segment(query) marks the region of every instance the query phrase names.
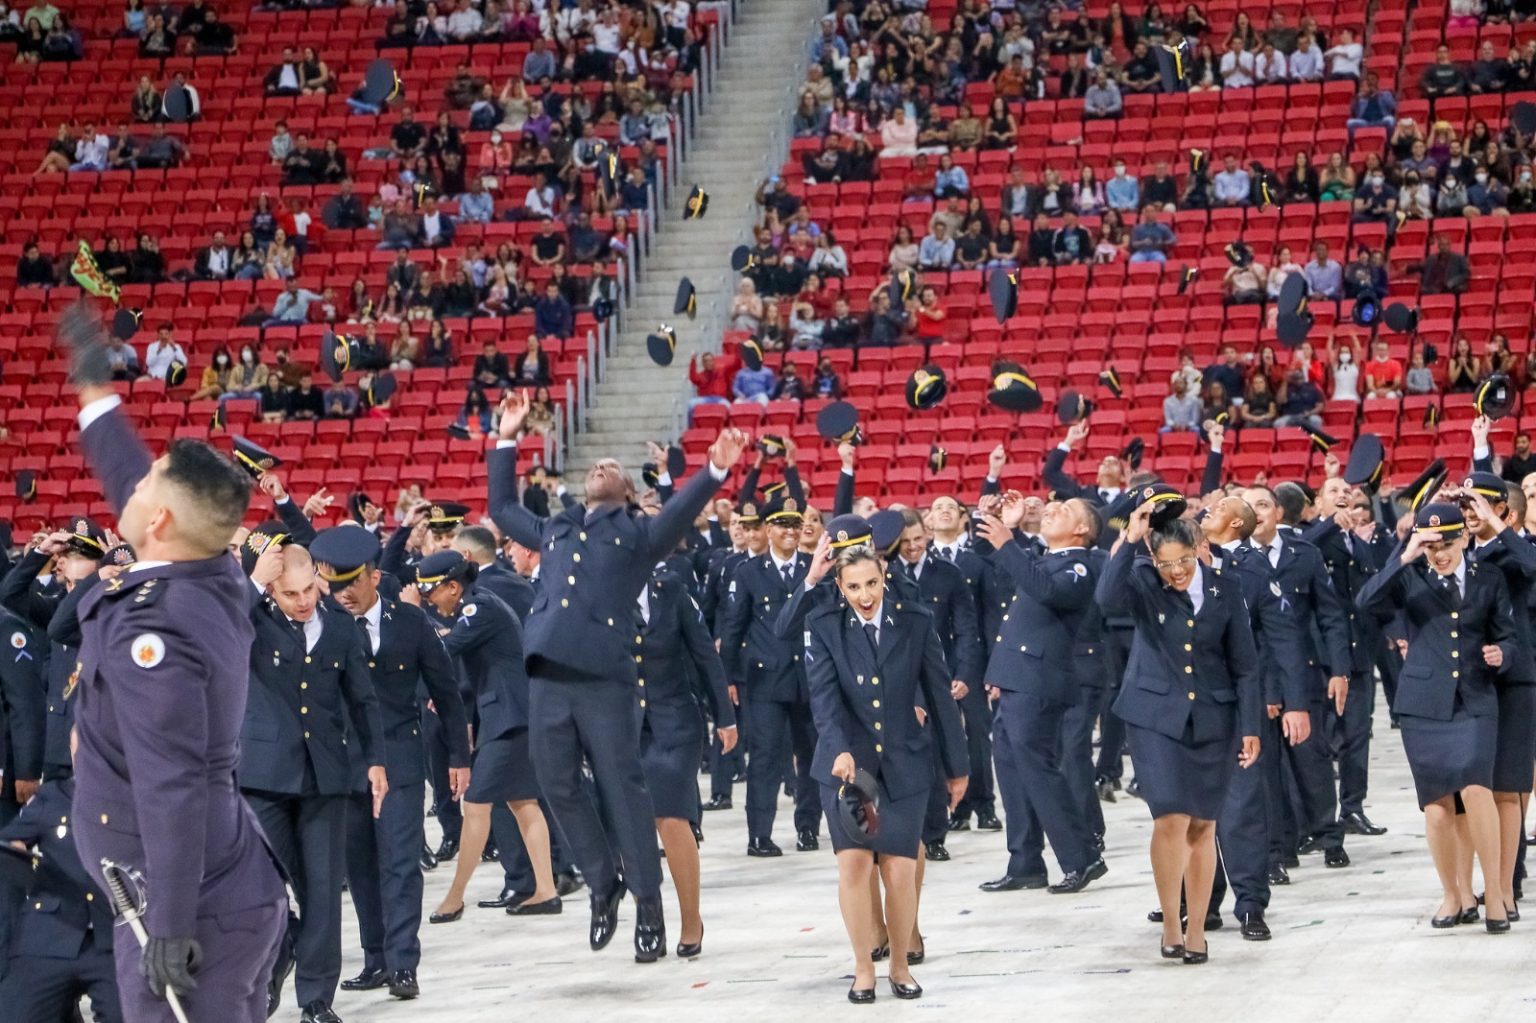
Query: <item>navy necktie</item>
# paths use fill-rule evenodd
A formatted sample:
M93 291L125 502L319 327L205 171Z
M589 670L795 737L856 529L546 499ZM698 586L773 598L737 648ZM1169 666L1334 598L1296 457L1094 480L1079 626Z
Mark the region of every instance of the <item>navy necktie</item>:
M872 651L877 655L879 650L878 641L879 631L876 625L872 623L866 623L863 627Z

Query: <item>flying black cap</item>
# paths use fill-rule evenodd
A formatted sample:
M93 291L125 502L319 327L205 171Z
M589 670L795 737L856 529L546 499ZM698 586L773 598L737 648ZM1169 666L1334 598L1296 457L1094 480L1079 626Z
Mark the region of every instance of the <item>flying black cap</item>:
M1474 403L1478 414L1496 421L1505 417L1512 411L1517 398L1517 392L1509 377L1502 373L1495 373L1479 385L1475 393Z
M402 83L391 62L385 59L374 59L366 69L360 97L361 101L371 105L381 107L399 98L402 91Z
M1528 144L1536 135L1536 103L1522 101L1514 105L1509 114L1509 122Z
M427 523L429 530L435 533L448 533L461 526L470 510L467 505L453 502L437 502L432 505L428 514Z
M1425 406L1424 413L1421 419L1421 425L1428 427L1436 427L1440 419L1440 410L1438 406L1433 404L1429 404Z
M1338 439L1320 429L1304 425L1301 427L1309 436L1312 446L1321 451L1326 452L1338 443Z
M15 494L20 500L30 502L35 498L37 489L37 473L32 470L17 470L14 476Z
M1393 303L1386 308L1383 316L1383 320L1388 329L1399 333L1416 331L1419 314L1418 310L1402 303Z
M889 296L893 308L901 308L916 289L918 282L918 276L913 270L903 269L892 274L888 287Z
M1410 510L1416 513L1429 504L1442 485L1447 475L1446 464L1440 459L1435 459L1425 470L1401 491L1402 496L1407 499Z
M1043 401L1036 384L1017 364L1009 363L998 367L987 395L987 400L992 404L1007 411L1022 413L1034 412L1042 407Z
M1134 508L1149 501L1155 503L1149 517L1149 523L1154 528L1158 528L1181 517L1187 507L1187 502L1184 496L1179 490L1164 482L1153 482L1138 488L1133 496Z
M697 298L695 286L689 278L685 276L680 280L673 306L673 315L686 315L691 320L695 318L697 309Z
M837 793L838 815L845 835L856 844L867 847L878 834L880 827L879 801L880 793L876 779L866 770L859 768L852 783L841 783ZM855 617L850 610L851 619Z
M249 532L240 546L239 551L243 570L248 575L253 571L259 558L270 546L288 544L289 538L286 526L279 520L267 520Z
M168 386L173 388L179 386L186 380L187 372L187 365L183 360L173 359L168 366L165 373L165 380Z
M869 516L871 544L877 553L888 555L898 544L905 529L905 520L901 512L891 509L881 509Z
M852 514L845 514L835 517L826 523L825 529L829 539L829 547L834 550L841 550L860 545L869 545L871 533L869 521L860 516Z
M374 373L369 380L361 395L364 404L370 408L385 406L393 397L397 390L398 384L397 379L391 372Z
M1144 441L1138 437L1134 437L1127 444L1120 454L1120 458L1128 464L1132 470L1139 469L1143 460L1145 449Z
M466 423L454 422L449 424L445 427L445 431L451 439L467 441L471 439L471 433Z
M1375 292L1371 290L1364 290L1357 295L1351 314L1351 319L1356 325L1366 329L1374 329L1381 318L1382 311L1379 299Z
M360 349L360 342L348 335L328 331L321 341L320 358L322 369L333 382L340 382L344 374L350 369L354 357Z
M254 478L259 478L262 474L282 465L283 461L245 437L235 436L233 440L233 453L235 461Z
M1075 390L1069 389L1061 394L1056 407L1058 420L1063 424L1072 424L1087 418L1094 410L1093 402Z
M1243 241L1235 241L1228 244L1224 249L1225 254L1231 264L1238 267L1245 267L1251 265L1254 258L1252 250Z
M905 393L908 406L913 410L924 411L937 407L947 395L948 389L947 378L942 368L934 364L929 364L914 371L907 380Z
M309 549L319 574L333 589L342 588L356 581L367 569L377 562L381 552L381 546L376 535L365 529L348 525L321 530L311 542Z
M433 553L417 564L415 584L420 592L426 594L445 582L459 581L466 585L474 581L478 573L478 566L467 560L457 551L445 550Z
M165 116L171 123L185 123L190 120L192 113L191 97L187 89L182 84L171 84L165 92L163 101Z
M143 309L119 308L114 314L111 326L113 335L119 339L125 341L129 340L136 334L143 316Z
M997 270L991 276L988 282L988 291L991 304L996 320L1001 324L1016 314L1018 302L1017 275L1013 273Z
M648 355L656 365L664 367L671 365L675 352L677 341L675 329L665 324L661 324L656 332L647 336L646 343Z
M771 459L780 457L785 453L786 447L783 437L773 434L764 434L759 439L757 448L767 458Z
M1199 174L1208 164L1208 154L1203 150L1196 148L1189 150L1189 165L1191 174Z
M1181 271L1179 284L1176 292L1180 295L1185 294L1188 289L1199 276L1199 268L1195 266L1184 266Z
M734 272L740 273L748 271L756 265L756 260L750 247L745 245L741 245L733 249L730 258L730 264Z
M1364 486L1374 489L1379 485L1384 467L1384 450L1380 437L1371 433L1362 433L1354 441L1343 475L1346 482L1354 486Z
M738 344L738 354L744 366L750 370L754 371L761 370L763 363L763 352L759 340L754 336L750 336Z
M377 506L364 491L355 491L348 497L348 508L353 520L363 524L365 509L370 505Z
M137 556L133 547L125 542L116 545L107 550L101 558L102 564L124 568L137 562Z
M857 445L863 442L862 434L859 429L857 408L849 402L837 400L818 412L816 426L818 433L823 439L835 443L847 442Z
M686 455L682 447L674 444L667 447L666 452L666 466L668 474L675 481L681 479L687 472L687 462Z
M691 188L684 205L683 220L698 219L703 217L707 210L709 201L709 196L702 187L696 184Z
M1113 367L1107 367L1098 374L1098 382L1107 388L1116 399L1123 396L1123 385L1118 373Z

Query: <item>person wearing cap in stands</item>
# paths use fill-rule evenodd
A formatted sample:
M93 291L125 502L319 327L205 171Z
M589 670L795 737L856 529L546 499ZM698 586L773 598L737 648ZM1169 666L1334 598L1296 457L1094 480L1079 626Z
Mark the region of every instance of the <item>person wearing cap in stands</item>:
M798 552L799 502L792 496L766 509L768 553L744 561L735 569L721 614L720 651L733 690L750 705L746 718L749 755L747 775L748 856L772 857L783 854L772 838L778 791L785 775L784 752L787 748L795 759L795 825L798 851L817 850L821 805L809 773L816 740L798 643L793 636L781 637L773 629L781 608L802 585L813 559Z
M909 955L917 909L917 861L923 817L934 770L934 743L946 774L951 810L965 790L968 761L959 712L950 692L951 679L939 638L926 609L895 598L885 587L886 572L878 556L867 546L853 545L829 561L835 531L818 551L805 582L812 587L831 571L844 601L814 608L804 621L805 662L818 736L813 766L838 863L840 901L854 956L854 980L847 997L855 1004L875 1000L874 934L867 905L877 875L886 892L884 914L889 931L891 992L899 999L917 999L923 991L911 976ZM879 791L867 794L878 803L879 826L873 835L852 831L841 817L839 783L852 784L861 770L871 777Z
M385 764L391 784L375 819L368 794L354 791L347 814L346 855L348 887L357 915L364 960L360 975L342 982L342 990L371 990L387 986L392 997L414 998L419 990L415 974L421 955L419 939L423 884L419 854L425 843L421 806L424 802L425 756L421 737L423 706L416 693L424 686L448 740L454 795L461 797L469 781L468 724L451 662L433 625L419 607L385 598L380 591L379 544L375 535L352 525L325 530L316 536L309 549L331 598L355 621L381 712Z
M1518 918L1515 895L1516 860L1520 857L1522 821L1532 788L1536 746L1536 665L1532 665L1533 644L1529 600L1536 577L1536 545L1514 532L1507 484L1489 471L1475 471L1463 481L1459 501L1471 540L1466 554L1469 561L1498 569L1507 583L1523 672L1506 671L1497 687L1497 737L1492 788L1499 818L1502 886L1512 921ZM1472 846L1463 816L1458 818L1458 836L1462 844L1458 871L1461 890L1471 891Z
M1259 758L1262 711L1258 658L1240 583L1229 583L1197 561L1197 532L1192 524L1176 518L1153 529L1150 516L1160 503L1158 488L1149 485L1138 492L1146 497L1133 513L1098 583L1095 596L1106 612L1125 611L1134 618L1135 635L1125 679L1113 710L1126 724L1140 791L1154 817L1151 857L1163 920L1161 956L1196 964L1209 960L1205 924L1216 862L1215 823L1226 801L1234 765L1250 768ZM1180 885L1187 896L1187 925L1180 929Z
M1420 507L1407 538L1399 543L1384 569L1367 582L1355 599L1360 610L1382 619L1400 613L1406 618L1408 645L1394 708L1425 824L1427 840L1444 893L1430 924L1438 930L1476 922L1479 913L1471 892L1459 891L1457 861L1457 811L1465 811L1467 833L1482 868L1487 932L1508 932L1511 895L1503 889L1498 807L1491 792L1497 756L1498 706L1497 679L1523 683L1530 671L1528 659L1523 660L1503 573L1467 559L1465 520L1458 505L1435 500Z
M465 890L480 860L490 831L492 806L504 802L513 814L533 868L535 891L525 900L504 906L509 916L558 915L563 909L551 868L549 829L539 805L540 790L530 755L529 681L524 668L523 631L515 614L488 588L478 584L478 566L455 551L443 550L428 556L417 567L415 587L435 611L447 650L473 688L477 709L474 771L463 797L464 823L453 882L429 921L435 925L459 921L465 909Z
M1098 539L1099 515L1084 498L1051 502L1044 508L1039 529L1045 552L1018 542L1015 532L1024 515L1024 497L1011 490L979 525L979 535L993 547L994 566L1010 578L1016 590L985 671L986 686L997 691L997 729L995 733L999 792L1004 798L1010 860L1005 876L985 890L1038 887L1045 874L1043 861L1026 863L1027 821L1033 819L1049 839L1064 875L1050 890L1053 894L1078 893L1107 872L1085 814L1086 806L1073 797L1062 769L1062 736L1065 717L1081 699L1074 668L1074 638L1093 600L1094 577L1084 552Z
M591 890L592 917L588 943L596 951L607 946L616 930L618 906L627 890L637 895L635 949L637 961L651 962L665 953L665 927L660 893L661 869L654 836L654 818L639 759L639 734L634 703L638 672L633 653L639 623L636 603L656 563L674 550L746 448L746 434L728 427L719 434L704 470L695 474L653 518L632 509L634 486L617 460L601 459L588 470L585 482L586 506L572 505L548 521L535 518L516 498L516 437L529 409L526 393L504 396L498 446L488 457L489 510L503 536L541 553L542 588L527 622L525 654L531 685L532 755L541 788ZM600 798L614 822L606 829L582 784L580 764L585 754Z

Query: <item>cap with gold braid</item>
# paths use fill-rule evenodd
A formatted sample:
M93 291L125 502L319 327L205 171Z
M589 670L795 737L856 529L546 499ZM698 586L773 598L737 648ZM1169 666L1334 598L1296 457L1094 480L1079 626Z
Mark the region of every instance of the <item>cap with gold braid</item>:
M1443 483L1447 475L1446 464L1440 459L1435 459L1425 470L1401 491L1401 496L1407 500L1410 511L1417 513L1431 502Z
M1179 283L1177 289L1177 293L1181 295L1185 294L1188 289L1199 276L1199 268L1194 266L1184 266L1181 271Z
M340 382L343 376L351 367L354 355L360 348L359 342L347 335L333 332L329 332L321 339L320 352L322 369L333 382Z
M113 335L120 340L128 341L137 333L143 316L143 310L139 308L133 308L121 307L114 313L111 326Z
M1196 148L1192 148L1189 152L1189 165L1191 174L1197 174L1201 173L1208 163L1208 154L1203 150Z
M913 270L903 269L892 274L889 284L889 296L893 310L900 309L915 292L918 284L918 276Z
M762 494L764 505L762 511L766 514L776 507L781 495L787 492L787 483L781 480L762 488Z
M29 502L35 499L37 491L37 473L33 470L17 470L14 479L16 497L23 501Z
M754 336L750 336L738 344L738 354L744 366L754 372L761 369L763 364L763 352L759 340Z
M1016 314L1018 302L1017 277L1016 273L995 270L988 282L989 299L997 322L1001 324Z
M701 219L707 211L709 200L709 196L701 186L696 184L691 188L684 205L683 219L688 220Z
M1156 482L1145 485L1137 490L1133 498L1137 506L1147 502L1153 502L1153 508L1149 516L1149 523L1154 528L1158 528L1182 516L1187 507L1186 499L1179 490L1166 483Z
M759 439L757 447L767 460L780 457L785 453L786 447L785 441L781 436L772 434L764 434Z
M829 546L834 550L838 551L861 545L869 545L871 541L871 531L869 521L860 516L851 514L836 516L826 524L826 532L829 539Z
M734 520L745 526L755 526L761 522L761 511L758 502L748 500L740 503L734 511Z
M1504 418L1512 411L1516 400L1516 391L1508 376L1502 373L1495 373L1478 385L1475 394L1474 402L1477 413L1495 421Z
M384 59L374 59L365 70L364 82L358 98L370 106L381 107L397 99L402 92L402 83L391 62Z
M648 355L655 364L663 367L671 365L674 356L677 343L676 331L666 324L660 324L657 332L647 336L646 343Z
M818 413L816 424L818 434L824 439L833 443L847 442L856 445L863 443L863 437L858 424L858 409L847 401L837 401L828 405Z
M691 321L696 317L697 305L697 296L695 287L692 281L686 276L680 280L674 302L673 309L673 315L686 315Z
M1305 340L1313 325L1314 318L1308 307L1308 285L1301 273L1290 273L1281 287L1277 303L1276 336L1281 342L1289 347L1295 347Z
M311 543L309 549L321 578L331 585L333 591L350 585L377 562L381 552L381 546L375 534L355 526L339 526L320 531Z
M1120 452L1120 457L1133 471L1139 469L1142 463L1145 452L1145 443L1140 437L1133 437Z
M757 265L757 261L750 248L745 245L741 245L732 250L730 261L731 266L734 271L740 273L749 271Z
M1414 530L1421 538L1432 541L1452 541L1460 538L1465 528L1465 521L1461 510L1456 504L1445 502L1432 502L1417 510L1414 522Z
M765 521L772 526L799 527L803 519L803 514L798 502L793 497L786 497L776 501L768 507Z
M70 552L98 560L105 554L107 547L105 531L89 517L77 516L71 520L69 528L70 536L65 545Z
M1253 263L1254 257L1252 250L1243 241L1235 241L1230 243L1225 247L1224 252L1230 263L1238 267L1245 267Z
M260 556L271 546L286 544L289 540L286 526L279 520L267 520L249 532L240 546L239 551L243 569L248 576L253 571Z
M1461 489L1483 495L1493 504L1508 500L1508 484L1503 478L1494 473L1483 471L1474 471L1463 480Z
M1107 367L1098 374L1098 382L1104 386L1117 399L1122 397L1123 393L1122 381L1114 367Z
M429 530L435 533L447 533L453 531L463 524L470 510L467 505L451 502L434 502L428 514L427 523Z
M1058 421L1066 426L1083 420L1091 415L1095 407L1093 402L1075 390L1069 389L1061 393L1056 409Z
M1035 412L1043 406L1043 399L1034 380L1030 377L1016 363L1002 363L994 366L994 374L992 385L987 394L988 402L1007 411L1022 413Z
M478 576L478 566L453 550L437 551L422 560L416 567L415 586L425 595L445 583L459 581L466 587Z
M1320 429L1304 425L1301 428L1308 434L1313 447L1325 453L1338 443L1338 439Z
M910 409L924 411L937 407L945 398L948 392L947 378L942 368L932 363L914 370L906 383L906 400Z
M246 438L236 435L233 439L233 454L236 462L254 478L258 478L265 473L282 465L282 460Z
M1351 485L1367 487L1373 490L1379 486L1384 468L1384 450L1381 440L1376 434L1362 433L1355 439L1342 477Z

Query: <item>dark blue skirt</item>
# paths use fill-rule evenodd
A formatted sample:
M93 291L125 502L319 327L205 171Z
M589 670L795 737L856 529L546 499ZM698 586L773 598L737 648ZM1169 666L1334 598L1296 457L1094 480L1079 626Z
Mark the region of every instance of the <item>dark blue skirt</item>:
M1497 718L1492 716L1475 717L1458 710L1452 720L1444 721L1406 715L1399 715L1400 733L1414 782L1420 808L1472 785L1492 788L1495 754L1499 728Z
M878 779L880 791L878 803L879 827L877 834L869 840L860 835L857 841L844 826L839 807L838 785L820 784L822 806L834 851L849 849L866 849L882 855L916 858L919 854L922 830L929 794L926 789L895 801L888 796L883 779Z
M493 804L538 799L540 794L529 752L529 734L527 728L519 728L507 734L480 744L474 752L471 781L463 801L484 804Z
M683 819L695 824L700 822L700 806L697 778L704 751L704 736L701 729L692 735L658 737L647 722L642 727L640 742L640 759L646 786L651 795L655 817Z
M1536 779L1536 722L1536 686L1511 685L1497 689L1498 705L1497 735L1493 773L1493 790L1503 792L1530 792Z
M1173 739L1156 731L1127 723L1126 732L1139 793L1146 802L1154 818L1172 814L1181 814L1204 820L1216 820L1222 811L1241 747L1241 737L1235 733L1229 737L1205 742L1194 742L1192 738Z

